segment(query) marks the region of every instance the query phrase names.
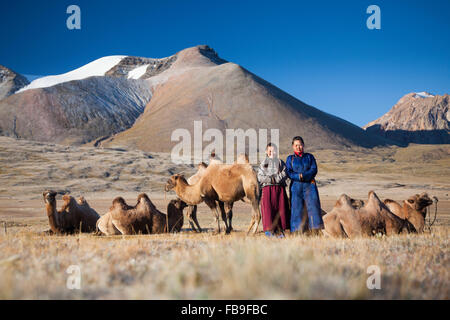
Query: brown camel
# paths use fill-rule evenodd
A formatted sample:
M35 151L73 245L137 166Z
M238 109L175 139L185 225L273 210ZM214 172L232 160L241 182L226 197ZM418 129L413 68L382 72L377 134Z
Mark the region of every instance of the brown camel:
M369 191L368 200L361 208L362 203L353 201L351 198L344 194L339 198L332 210L323 217L325 229L324 234L334 237L347 237L352 238L360 236L370 236L380 232L384 233L387 235L397 234L401 232L405 225L404 221L392 213L373 191Z
M168 220L169 226L168 231L171 232L180 232L184 223L183 210L187 205L185 202L178 198L170 201L167 208Z
M188 205L188 208L186 214L189 220L192 229L196 232L202 232L201 228L198 222L196 214L197 210L197 205ZM233 207L233 203L228 203L228 202L224 204L219 201L218 204L223 216L224 213L227 218L230 231L233 230L232 225L232 219L233 213L232 211ZM187 179L188 184L192 185L198 182L204 174L208 165L202 162L197 166L198 169L196 173ZM213 152L210 158L210 164L222 164L222 161L217 158ZM237 162L243 163L245 160L241 154ZM195 228L194 223L197 225L198 231ZM225 212L222 212L224 208ZM215 220L216 218L215 214L214 216ZM248 157L247 162L248 164Z
M168 232L176 232L180 231L183 224L183 210L186 205L181 199L171 200L168 205L168 216L157 209L146 194L145 193L138 195L136 206L129 206L122 197L115 198L109 212L105 215L111 215L112 224L122 235L139 234L152 234ZM109 235L107 227L102 232ZM168 229L167 227L168 220Z
M56 191L48 190L43 193L44 201L46 205L47 217L48 215L50 228L53 233L59 233L88 232L95 231L97 221L100 217L96 211L90 207L86 200L82 197L80 197L77 202L73 197L64 194L63 199L64 202L61 210L57 211L56 206Z
M425 221L427 211L427 207L431 205L433 201L426 192L421 194L417 194L412 196L406 200L403 201L403 206L393 200L389 199L384 200L384 204L390 209L390 211L400 218L407 221L407 228L408 232L416 232L421 233L424 231ZM433 197L437 200L434 201L438 201L436 197Z
M211 163L205 170L204 174L196 184L189 185L184 176L177 174L170 177L166 184L165 189L167 191L174 189L178 196L189 205L196 205L204 201L215 215L217 222L217 232L220 233L219 213L216 201L218 201L227 234L231 231L228 221L229 219L223 207L225 203L233 203L245 198L252 203L252 219L247 234L254 227L253 233L256 233L261 217L259 206L259 186L255 172L249 163L222 164L216 163Z
M198 232L202 232L202 230L198 222L196 212L197 214L197 205L188 205L186 215L188 219L190 225L193 231ZM187 179L188 185L192 185L198 182L203 175L207 167L207 165L203 162L201 162L197 167L197 172L193 175Z

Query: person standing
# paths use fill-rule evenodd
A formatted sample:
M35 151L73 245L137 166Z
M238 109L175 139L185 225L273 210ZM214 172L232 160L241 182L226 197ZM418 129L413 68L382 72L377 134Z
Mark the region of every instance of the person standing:
M289 188L290 192L291 217L290 226L291 233L299 231L302 224L302 214L304 205L306 205L308 214L309 228L313 233L318 233L320 229L324 228L321 213L321 208L317 185L316 186L315 177L317 173L317 164L313 155L309 153L304 153L304 142L302 137L297 136L292 139L292 146L294 154L288 156L286 160L286 172L291 181Z
M283 235L285 230L289 229L289 215L288 200L285 188L287 176L285 163L278 157L277 147L274 143L269 143L266 148L266 158L262 161L258 170L258 180L262 188L261 205L263 228L266 236L273 236L276 232L281 231L281 238Z

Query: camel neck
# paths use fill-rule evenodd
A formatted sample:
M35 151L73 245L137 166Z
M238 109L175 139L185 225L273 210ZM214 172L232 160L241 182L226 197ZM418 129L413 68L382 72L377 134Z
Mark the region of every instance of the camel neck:
M51 232L57 233L58 231L58 227L56 219L57 212L56 207L56 203L49 204L51 203L46 203L46 209L49 221L50 229L53 231Z
M188 183L184 181L179 181L176 186L175 190L178 196L185 202L190 205L195 205L200 203L203 201L200 190L199 186L199 182L193 185L186 184Z

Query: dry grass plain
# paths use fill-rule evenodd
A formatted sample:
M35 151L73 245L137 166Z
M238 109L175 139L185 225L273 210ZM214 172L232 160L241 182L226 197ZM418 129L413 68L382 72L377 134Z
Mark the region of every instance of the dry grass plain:
M319 190L324 210L330 210L339 195L345 193L353 197L365 199L369 190L374 190L382 198L404 199L413 194L425 191L439 198L438 219L432 230L420 235L405 234L389 237L351 239L331 239L323 237L289 236L284 239L267 239L261 233L247 237L244 232L250 220L250 206L241 202L235 205L233 226L236 231L229 235L212 235L213 218L205 204L199 206L198 219L207 232L200 234L191 232L186 221L182 233L175 234L103 237L87 234L67 236L47 236L42 233L48 228L41 191L48 188L70 192L73 196L83 195L100 214L105 214L114 197L120 195L132 204L140 192L146 192L163 213L169 199L174 197L173 192L165 199L161 189L170 174L180 172L193 174L195 167L172 165L168 154L85 147L71 147L39 143L0 137L0 299L448 299L450 294L449 252L450 212L450 146L427 146L413 145L407 148L386 148L346 151L318 150L314 152L319 163ZM66 285L69 275L65 272L70 265L78 265L81 271L81 290L69 290ZM381 290L369 290L366 285L370 265L379 265L381 272Z

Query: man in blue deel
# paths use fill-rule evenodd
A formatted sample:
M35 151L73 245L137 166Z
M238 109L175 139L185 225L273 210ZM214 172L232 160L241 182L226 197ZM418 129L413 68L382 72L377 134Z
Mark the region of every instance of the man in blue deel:
M319 230L323 229L323 221L321 215L321 206L317 186L314 178L317 173L317 164L313 155L309 153L304 153L304 142L302 137L297 136L293 138L292 143L294 154L287 157L286 164L286 171L288 176L291 180L290 187L291 221L290 225L291 233L299 231L302 221L302 216L303 206L306 205L308 216L309 228L313 234L318 234Z

